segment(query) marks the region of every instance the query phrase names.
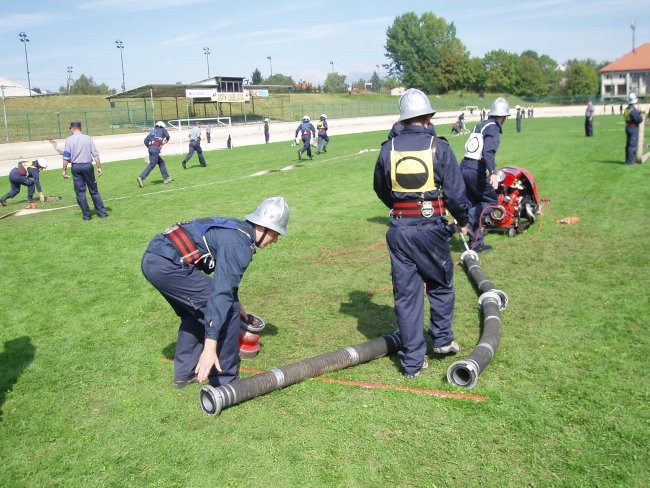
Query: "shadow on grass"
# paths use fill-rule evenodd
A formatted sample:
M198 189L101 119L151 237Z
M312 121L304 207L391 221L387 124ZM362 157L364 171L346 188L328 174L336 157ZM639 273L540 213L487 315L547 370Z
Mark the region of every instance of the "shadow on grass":
M394 310L392 306L382 305L378 305L372 302L372 296L366 291L355 290L349 293L350 302L342 302L340 308L341 313L357 318L357 329L369 340L375 339L389 335L396 331L394 324ZM390 359L398 370L400 368L397 356L393 355Z
M5 400L6 394L10 392L21 374L33 360L35 355L35 347L31 342L31 338L24 336L8 341L4 341L4 350L0 355L0 421L2 418L2 406Z

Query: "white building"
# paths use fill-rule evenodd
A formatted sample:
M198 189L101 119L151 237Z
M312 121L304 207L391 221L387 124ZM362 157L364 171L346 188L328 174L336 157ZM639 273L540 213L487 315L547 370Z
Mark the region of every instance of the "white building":
M603 102L616 99L627 98L630 93L634 93L640 98L650 96L650 43L644 43L629 53L604 67L600 70L601 82L601 91Z

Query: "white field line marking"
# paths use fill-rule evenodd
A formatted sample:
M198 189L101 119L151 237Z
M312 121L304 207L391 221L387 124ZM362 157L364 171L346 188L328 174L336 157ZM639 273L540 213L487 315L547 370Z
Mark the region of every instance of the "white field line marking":
M121 196L103 199L105 202L122 200L137 197L141 197L200 188L202 187L242 180L259 176L300 168L307 169L316 165L313 159L309 164L301 165L300 164L287 166L279 170L263 170L249 175L204 183L147 192L139 192L135 194ZM76 208L78 204L73 204L54 208L42 209L24 209L16 211L13 216L21 216L72 208ZM379 151L379 149L363 149L356 153L329 158L318 163L323 164L336 162L342 159L348 159L370 152Z

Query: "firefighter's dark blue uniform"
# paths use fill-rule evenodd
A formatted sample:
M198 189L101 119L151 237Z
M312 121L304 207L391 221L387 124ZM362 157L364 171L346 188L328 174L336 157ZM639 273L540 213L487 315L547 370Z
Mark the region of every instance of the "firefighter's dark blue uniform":
M483 148L481 158L477 160L465 156L459 165L465 182L469 207L469 223L474 236L472 242L474 248L480 248L483 243L484 238L482 230L481 217L482 211L492 205L496 205L498 201L496 191L489 183L489 175L496 174L496 161L495 156L499 146L502 128L498 120L494 116L490 116L485 120L479 123L472 132L481 133L483 137Z
M0 198L0 203L5 206L6 200L15 197L20 191L21 184L28 187L28 200L30 201L34 199L35 190L42 194L42 190L39 175L39 167L37 161L20 161L16 167L12 168L9 174L9 180L11 184L11 190Z
M626 125L626 164L636 164L636 154L638 143L638 138L639 126L643 121L643 117L636 108L634 104L629 104L624 113L624 117Z
M161 155L161 150L164 144L170 140L170 135L166 128L158 126L154 127L155 135L152 142L147 147L149 155L149 163L138 177L144 181L157 164L158 165L164 182L166 182L170 180L169 174L164 160Z
M222 371L218 373L214 366L209 376L209 382L214 386L228 384L238 377L239 334L240 328L240 306L238 296L239 284L256 250L255 241L255 228L250 222L234 219L214 217L178 224L192 243L188 245L195 248L194 258L187 258L181 263L181 250L175 244L176 226L171 227L151 241L142 259L142 272L149 282L161 293L181 319L174 360L174 376L176 382L186 381L193 377L206 338L217 340L217 354Z
M378 157L374 174L374 190L383 203L393 211L386 237L390 253L396 318L400 328L402 347L398 354L405 374L417 373L422 367L426 352L426 343L424 335L424 284L429 301L431 318L428 329L435 347L445 346L454 339L452 329L455 295L453 284L453 265L449 244L453 231L444 217L445 207L463 228L468 222L464 182L455 156L447 142L432 137L423 126L406 125L399 135L385 142ZM427 163L426 154L431 155L435 148L435 158Z
M200 143L201 139L201 130L199 125L195 125L190 131L188 136L189 138L189 149L187 154L181 162L184 169L186 169L186 165L188 161L192 158L195 152L197 153L200 165L205 168L207 165Z
M298 151L298 156L301 160L303 152L307 152L308 157L312 160L312 154L310 142L316 133L316 129L311 122L307 120L303 120L296 130L294 137L298 137L298 133L301 135L301 139L303 143L303 147Z

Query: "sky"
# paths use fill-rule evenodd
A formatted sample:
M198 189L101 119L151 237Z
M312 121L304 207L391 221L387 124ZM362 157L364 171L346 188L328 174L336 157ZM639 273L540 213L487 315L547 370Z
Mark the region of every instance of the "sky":
M488 52L500 49L517 54L529 50L548 55L560 64L570 59L592 59L598 62L612 61L632 51L633 43L637 46L650 41L650 0L623 3L619 0L492 0L488 2L471 2L416 0L313 0L306 2L279 0L79 0L75 2L52 0L31 0L27 2L3 2L0 24L0 76L28 87L27 63L31 87L54 91L67 84L69 65L73 81L83 74L120 92L123 79L127 89L154 83L192 83L213 76L236 76L250 79L254 70L259 69L263 76L282 74L317 85L332 71L345 75L348 83L370 78L375 70L381 78L387 75L385 50L386 32L397 16L410 12L420 15L428 11L456 26L457 36L473 57L482 57ZM25 32L30 42L22 43L18 35ZM122 40L123 50L117 47L115 40ZM636 29L630 28L636 19Z

